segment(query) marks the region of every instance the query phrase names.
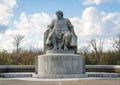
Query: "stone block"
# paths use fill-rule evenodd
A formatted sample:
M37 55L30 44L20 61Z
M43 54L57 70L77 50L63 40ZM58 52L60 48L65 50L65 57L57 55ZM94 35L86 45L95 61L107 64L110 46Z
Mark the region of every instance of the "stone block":
M65 77L74 76L75 78L75 75L80 75L84 76L81 74L85 74L85 64L84 57L79 55L73 54L71 54L67 53L69 54L64 53L58 54L60 53L48 53L43 55L37 56L36 71L36 75L39 75L40 78L40 76L44 77L48 77L47 76L52 78L53 77Z

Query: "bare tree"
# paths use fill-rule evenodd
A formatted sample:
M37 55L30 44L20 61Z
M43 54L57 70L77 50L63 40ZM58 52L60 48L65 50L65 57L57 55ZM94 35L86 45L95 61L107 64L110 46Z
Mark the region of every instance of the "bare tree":
M96 61L99 65L100 63L100 56L102 55L103 51L103 47L104 41L101 39L100 38L98 45L96 39L91 39L90 42L91 47L94 49L96 56Z
M113 48L114 48L116 53L120 56L120 35L119 33L116 37L116 38L113 39L113 44L112 42Z
M83 46L79 49L80 53L81 53L85 56L87 56L87 55L89 51L89 46Z
M103 50L104 40L100 38L99 40L99 44L98 48L101 55L103 52Z
M17 57L19 57L19 47L20 45L23 41L24 36L19 34L18 34L13 37L14 39L13 43L16 47Z
M117 36L117 37L113 39L113 47L118 51L120 51L120 34L118 35Z

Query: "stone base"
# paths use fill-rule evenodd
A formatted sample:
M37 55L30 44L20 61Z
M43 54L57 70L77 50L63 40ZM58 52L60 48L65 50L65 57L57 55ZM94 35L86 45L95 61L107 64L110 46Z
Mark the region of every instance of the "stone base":
M36 69L36 74L38 74L33 76L36 77L52 77L50 78L57 77L57 78L60 77L58 78L63 77L75 77L80 76L78 77L82 76L81 77L85 76L83 75L85 72L85 65L84 58L85 57L74 54L65 54L65 52L62 54L57 53L53 54L55 53L50 53L38 56L37 58Z
M64 75L60 74L44 74L46 75L38 74L33 74L33 77L40 78L87 78L88 76L88 74L62 74Z
M48 50L47 49L46 54L75 54L75 50Z

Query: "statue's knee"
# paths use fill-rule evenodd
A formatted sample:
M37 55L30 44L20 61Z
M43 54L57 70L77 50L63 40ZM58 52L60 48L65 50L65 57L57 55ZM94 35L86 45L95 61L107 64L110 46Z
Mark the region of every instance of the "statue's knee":
M65 33L64 37L66 38L70 38L72 36L70 32L66 32L68 33Z
M54 32L50 32L49 35L51 37L55 37L55 33Z

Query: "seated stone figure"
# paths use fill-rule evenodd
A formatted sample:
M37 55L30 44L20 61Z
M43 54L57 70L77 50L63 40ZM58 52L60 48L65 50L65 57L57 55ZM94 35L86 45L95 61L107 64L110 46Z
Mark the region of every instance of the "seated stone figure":
M63 12L61 11L57 11L56 13L57 19L53 20L49 26L48 24L48 28L45 33L45 38L44 45L46 46L45 49L47 48L49 50L54 50L69 49L74 49L76 52L77 44L77 36L75 34L73 26L70 21L69 19L63 18Z

